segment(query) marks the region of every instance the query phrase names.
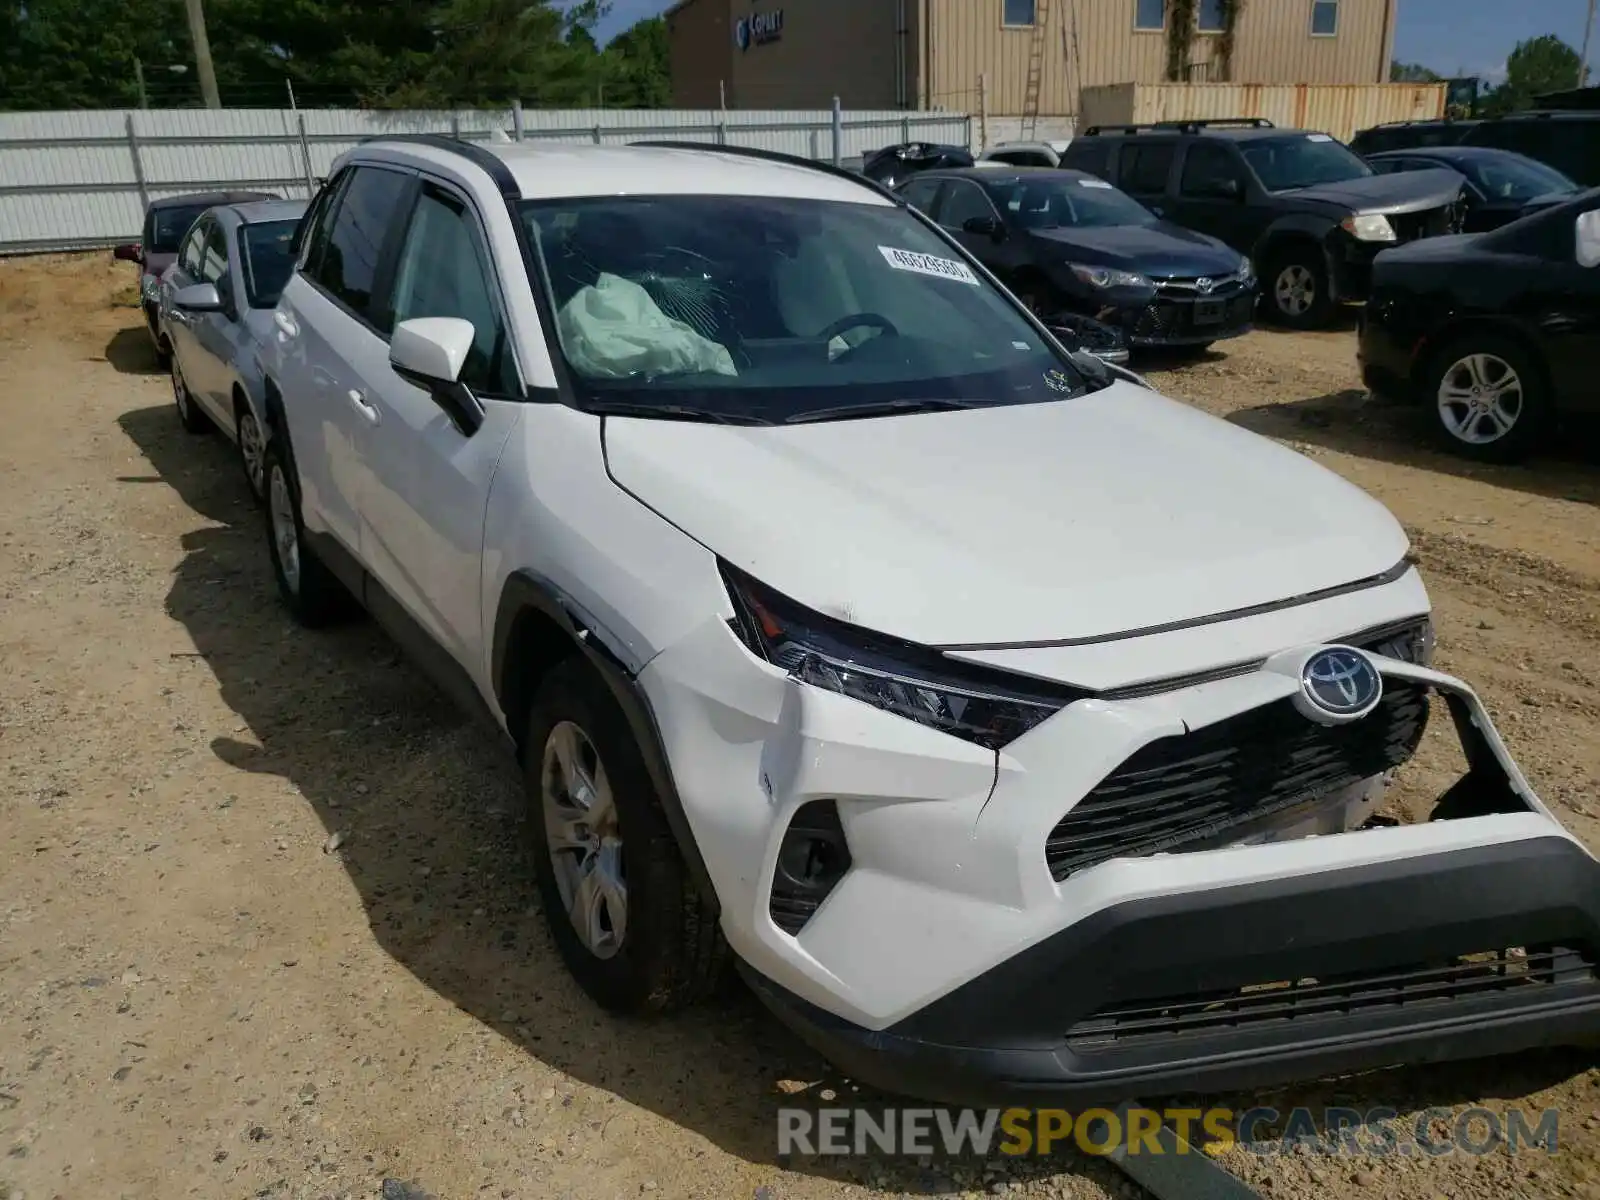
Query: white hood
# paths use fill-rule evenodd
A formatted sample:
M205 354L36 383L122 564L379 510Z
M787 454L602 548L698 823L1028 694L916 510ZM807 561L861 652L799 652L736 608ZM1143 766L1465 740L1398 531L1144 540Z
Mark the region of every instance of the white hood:
M1094 638L1282 601L1376 576L1398 564L1409 548L1404 532L1388 511L1360 490L1287 448L1127 382L1087 396L1051 403L773 427L607 417L604 427L608 467L619 485L732 564L807 607L860 626L931 646L1015 644Z

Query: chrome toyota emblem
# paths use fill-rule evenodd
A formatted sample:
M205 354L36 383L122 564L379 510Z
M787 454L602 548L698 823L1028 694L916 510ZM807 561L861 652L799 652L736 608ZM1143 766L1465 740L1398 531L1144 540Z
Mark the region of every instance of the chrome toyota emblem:
M1372 711L1382 697L1382 677L1368 656L1359 650L1347 647L1332 647L1315 652L1306 659L1300 674L1300 708L1306 716L1323 723L1337 723L1359 719Z
M1196 289L1202 294L1208 294L1214 289L1215 285L1214 280L1209 277L1201 277L1196 280Z

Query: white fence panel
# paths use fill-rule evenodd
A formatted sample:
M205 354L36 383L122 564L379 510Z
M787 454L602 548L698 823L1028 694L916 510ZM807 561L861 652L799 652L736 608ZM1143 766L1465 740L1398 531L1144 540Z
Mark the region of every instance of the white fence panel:
M517 116L512 110L429 111L186 109L0 114L0 254L95 247L138 238L145 205L154 198L197 191L252 188L304 199L341 154L369 137L427 132L479 141L516 136ZM520 116L524 140L616 145L639 140L681 140L749 147L853 165L866 153L885 144L915 140L971 145L969 116L944 112L793 110L528 110Z

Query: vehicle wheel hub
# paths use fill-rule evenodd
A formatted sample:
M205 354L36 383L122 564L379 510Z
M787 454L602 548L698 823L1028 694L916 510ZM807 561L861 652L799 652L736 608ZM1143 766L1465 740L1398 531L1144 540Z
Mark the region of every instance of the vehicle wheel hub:
M1456 361L1443 373L1436 398L1440 421L1451 436L1467 444L1484 445L1498 441L1508 435L1521 417L1524 403L1523 384L1516 370L1505 360L1495 355L1479 353L1466 356Z
M597 958L610 959L620 951L626 931L628 898L618 815L609 779L590 737L574 722L560 722L546 738L541 767L541 804L548 848L560 897L580 941Z

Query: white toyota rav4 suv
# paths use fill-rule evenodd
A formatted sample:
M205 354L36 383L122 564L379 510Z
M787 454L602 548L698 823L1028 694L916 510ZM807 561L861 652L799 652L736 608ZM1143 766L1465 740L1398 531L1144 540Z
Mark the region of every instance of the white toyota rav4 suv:
M1074 357L942 231L861 177L778 155L705 146L543 147L377 139L346 153L306 217L270 354L269 545L284 602L307 625L364 607L442 684L509 737L524 766L536 873L559 951L593 999L612 1011L663 1011L707 992L731 959L770 1008L857 1079L935 1100L1004 1104L1203 1089L1584 1040L1600 1025L1600 870L1526 783L1469 687L1430 668L1429 602L1398 523L1373 500L1300 454L1158 395L1128 373ZM1388 774L1413 754L1430 714L1454 724L1470 768L1423 822L1396 824L1377 813Z

